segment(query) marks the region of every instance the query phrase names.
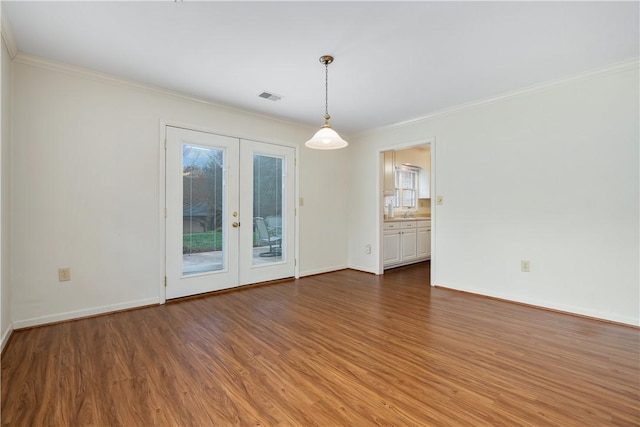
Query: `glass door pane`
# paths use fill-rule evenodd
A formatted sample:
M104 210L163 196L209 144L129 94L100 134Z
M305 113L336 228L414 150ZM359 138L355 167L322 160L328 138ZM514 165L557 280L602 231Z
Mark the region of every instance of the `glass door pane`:
M225 268L222 250L224 246L223 209L223 149L183 144L183 237L182 241L183 247L183 276L220 270Z
M284 213L283 204L283 184L282 179L284 158L257 154L253 155L253 205L254 227L253 255L252 260L253 265L278 262L282 261L283 257L283 217Z

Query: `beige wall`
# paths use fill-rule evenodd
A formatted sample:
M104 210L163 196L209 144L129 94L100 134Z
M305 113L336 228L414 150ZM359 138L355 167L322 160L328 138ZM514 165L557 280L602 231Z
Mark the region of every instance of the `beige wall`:
M164 272L161 208L160 129L160 121L171 121L206 129L222 134L266 142L279 142L298 147L298 194L304 198L304 206L299 208L299 274L304 275L346 267L347 236L346 221L348 174L346 150L328 153L304 148L303 143L314 133L314 129L191 100L19 54L14 63L13 142L13 196L12 210L13 248L12 313L14 324L18 327L158 302L161 297ZM56 270L61 267L72 268L72 282L58 283Z
M432 213L433 250L431 267L437 285L636 325L640 325L639 182L639 73L637 60L551 84L544 85L490 101L479 103L401 125L376 130L354 137L350 152L352 169L349 205L349 266L373 272L380 271L380 223L379 152L392 145L433 138L435 194L444 196L444 203ZM520 272L520 260L530 260L531 273ZM371 256L361 250L367 242L373 244Z
M2 42L1 63L1 85L0 89L1 101L1 110L0 191L0 286L0 331L1 343L0 348L4 347L12 328L10 275L11 277L11 238L10 217L11 193L10 189L11 177L11 92L12 70L11 59L3 38Z
M316 130L191 100L21 55L13 63L13 83L7 90L6 49L3 49L2 101L2 328L10 321L21 327L159 301L162 272L161 249L159 133L161 120L184 123L244 138L298 145L299 195L305 202L299 209L299 267L301 276L350 266L366 271L379 272L381 220L379 154L385 148L433 140L435 192L446 200L433 214L434 252L432 262L436 283L449 287L632 324L640 324L638 193L638 64L625 65L405 124L346 137L352 144L345 150L322 152L305 149L301 144ZM57 267L71 266L73 281L62 285L57 280ZM8 254L8 228L11 232L11 288L6 287ZM520 259L531 260L531 274L519 272ZM6 108L8 90L13 92L13 103ZM362 249L372 243L371 255ZM7 109L13 113L13 121L7 119ZM12 142L6 124L13 127ZM10 292L11 308L5 305Z

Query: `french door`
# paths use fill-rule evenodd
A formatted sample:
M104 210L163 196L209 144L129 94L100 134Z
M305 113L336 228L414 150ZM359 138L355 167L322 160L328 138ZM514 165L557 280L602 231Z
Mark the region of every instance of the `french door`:
M166 299L175 298L271 280L294 276L294 189L295 181L293 148L223 136L168 126L166 132Z

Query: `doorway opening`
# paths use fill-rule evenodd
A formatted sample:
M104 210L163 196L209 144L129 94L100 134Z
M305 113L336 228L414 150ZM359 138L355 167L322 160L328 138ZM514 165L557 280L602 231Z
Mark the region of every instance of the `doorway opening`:
M419 141L387 147L380 151L380 181L382 190L380 194L380 250L379 273L382 274L387 269L432 259L431 273L433 277L434 239L435 207L432 202L432 195L435 189L434 181L435 173L435 140L432 138Z

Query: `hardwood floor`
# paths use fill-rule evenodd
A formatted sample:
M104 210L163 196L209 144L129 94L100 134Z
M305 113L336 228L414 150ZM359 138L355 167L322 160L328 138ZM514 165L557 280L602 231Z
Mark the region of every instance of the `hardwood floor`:
M527 307L427 286L429 263L388 271L383 277L347 270L274 285L16 332L2 355L2 425L175 425L224 426L228 425L355 426L386 425L419 426L505 425L566 426L640 425L640 332L636 329Z

